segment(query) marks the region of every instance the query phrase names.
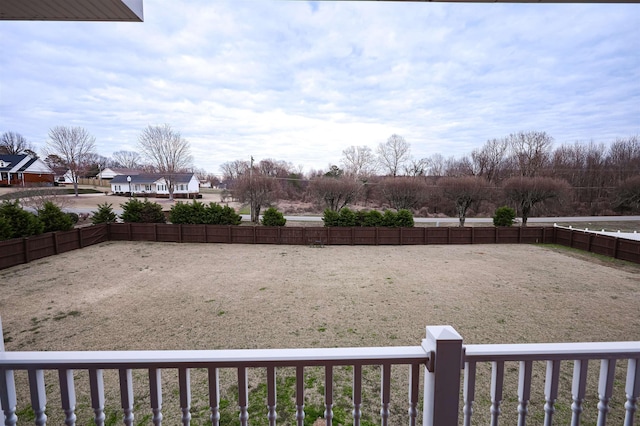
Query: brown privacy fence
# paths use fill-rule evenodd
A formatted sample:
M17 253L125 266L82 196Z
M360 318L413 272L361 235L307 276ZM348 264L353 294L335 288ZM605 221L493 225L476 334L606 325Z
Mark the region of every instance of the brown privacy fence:
M71 231L48 233L36 236L0 242L0 270L34 260L107 241L146 241L186 243L269 244L300 245L389 245L510 244L553 243L633 262L640 263L640 242L575 230L551 227L448 227L382 228L360 227L343 228L331 227L273 227L251 226L188 225L125 223L111 223L75 229Z

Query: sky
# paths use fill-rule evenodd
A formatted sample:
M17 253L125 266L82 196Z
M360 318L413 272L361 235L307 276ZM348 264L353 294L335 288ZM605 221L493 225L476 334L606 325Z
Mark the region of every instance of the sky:
M520 131L544 131L553 137L556 145L578 142L610 143L616 139L640 134L640 4L545 4L386 2L378 1L184 0L144 0L144 23L0 21L0 132L19 132L41 152L45 145L49 129L55 126L82 126L96 138L97 152L106 157L119 150L137 151L137 140L145 126L168 124L190 142L195 166L219 175L222 162L266 158L285 161L306 172L339 163L344 149L357 144L375 148L396 133L410 142L412 157L419 159L438 153L446 157L467 155L490 139L501 138Z

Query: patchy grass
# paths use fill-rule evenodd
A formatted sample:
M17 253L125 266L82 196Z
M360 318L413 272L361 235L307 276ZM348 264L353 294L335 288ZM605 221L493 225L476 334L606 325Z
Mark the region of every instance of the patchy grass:
M0 282L0 301L7 350L99 350L210 349L419 345L428 324L450 324L457 329L468 343L496 343L640 340L640 265L603 261L593 256L558 246L494 245L442 246L328 246L323 250L311 250L303 246L275 246L110 242L4 270ZM324 370L310 367L305 369L305 424L311 424L324 414ZM295 370L277 369L278 425L295 424ZM380 368L363 369L363 424L379 424L380 396ZM351 424L351 368L334 368L335 424ZM250 424L266 425L265 371L249 369ZM237 424L237 370L220 370L222 424ZM407 369L394 366L390 425L406 424ZM193 424L204 424L208 416L207 371L196 369L191 371ZM176 370L163 370L163 412L166 424L179 424L180 414ZM149 424L148 371L134 370L136 424ZM107 424L122 423L117 371L105 371ZM517 402L517 364L507 365L503 424L514 424ZM75 372L79 424L89 424L92 414L86 372ZM479 365L476 410L478 422L487 424L490 370ZM536 366L532 410L533 424L543 415L544 363ZM565 424L566 406L570 406L571 364L567 362L563 369L557 422ZM20 411L28 420L30 406L25 372L17 372ZM590 386L585 424L593 424L598 389ZM58 375L46 373L47 392L53 402L57 397ZM617 393L610 421L620 425L624 401ZM50 402L48 412L51 424L63 424L59 406ZM597 369L594 362L589 383L597 383ZM622 385L625 376L615 378Z

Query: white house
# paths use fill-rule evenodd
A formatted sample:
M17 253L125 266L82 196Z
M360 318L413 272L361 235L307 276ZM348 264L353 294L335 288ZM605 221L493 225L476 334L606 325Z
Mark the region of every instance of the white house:
M107 167L98 174L95 178L98 179L110 180L117 176L122 175L127 176L140 175L141 171L133 169L119 168L115 168Z
M169 196L169 190L168 185L162 174L139 174L137 175L118 175L111 179L111 190L113 194L120 195L127 195L130 193L135 196L160 197L164 198ZM199 181L194 173L180 173L174 175L173 190L174 197L179 198L199 198Z

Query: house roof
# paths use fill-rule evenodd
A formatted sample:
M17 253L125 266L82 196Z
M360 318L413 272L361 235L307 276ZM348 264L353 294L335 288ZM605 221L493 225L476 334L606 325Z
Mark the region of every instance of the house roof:
M17 173L28 173L31 166L38 161L38 158L29 156L30 155L22 154L20 155L0 155L0 171L4 172ZM53 171L43 171L42 169L38 169L38 173L53 173Z
M47 20L70 21L128 21L143 22L143 0L1 0L0 5L0 20Z
M117 175L111 180L111 184L128 184L127 177L131 177L131 183L138 184L150 184L155 183L166 176L162 174L139 174L137 175ZM174 184L187 183L194 177L194 173L179 173L174 175Z

